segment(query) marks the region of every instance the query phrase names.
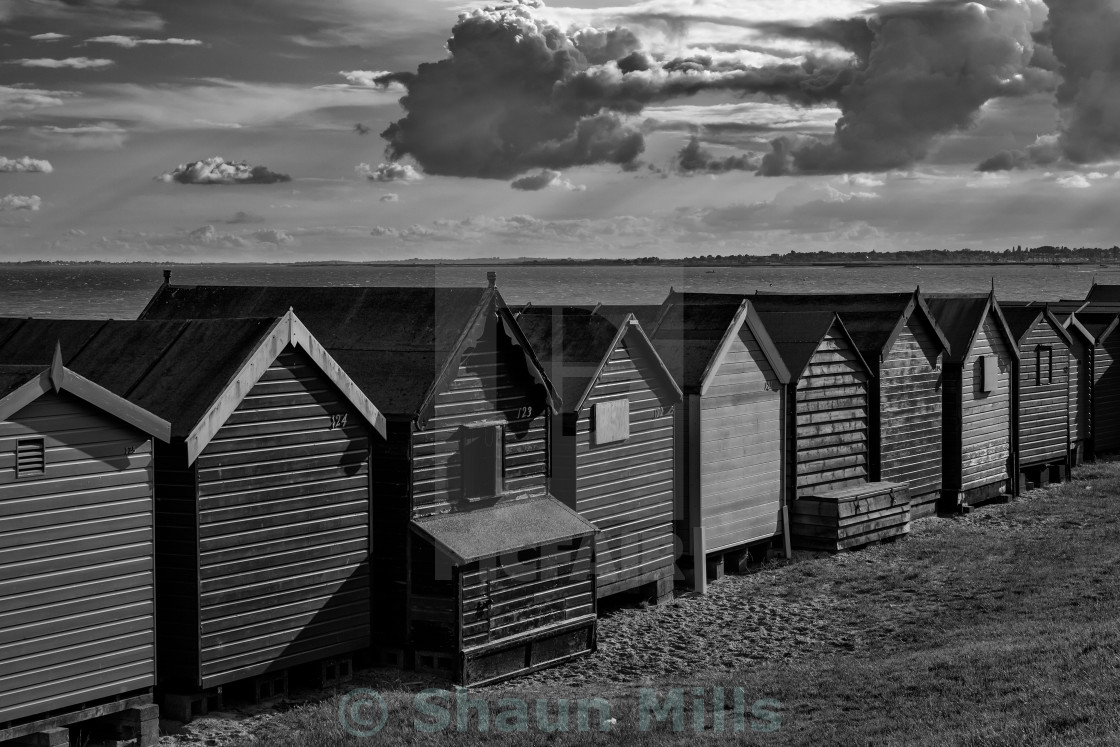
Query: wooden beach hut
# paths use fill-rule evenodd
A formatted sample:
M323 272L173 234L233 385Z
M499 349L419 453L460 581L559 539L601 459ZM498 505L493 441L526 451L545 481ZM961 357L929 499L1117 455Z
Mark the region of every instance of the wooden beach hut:
M693 302L693 294L671 292L663 305L652 336L656 348L683 390L684 399L677 413L677 531L684 556L690 560L692 587L703 593L709 578L718 576L726 565L736 568L749 558L748 547L761 554L761 547L783 534L784 396L790 373L750 303L737 296L706 295Z
M594 542L598 599L629 591L639 591L647 601L671 598L675 572L674 524L674 410L680 403L682 394L635 317L628 313L616 322L581 308L532 306L516 318L563 402L559 417L553 418L550 436L552 494L593 523L600 530Z
M1063 480L1068 469L1072 439L1071 428L1076 421L1078 402L1076 360L1072 353L1073 339L1059 320L1044 306L1030 306L1006 303L1000 307L1018 347L1020 360L1018 377L1013 390L1019 490L1025 489L1029 483L1037 486Z
M594 526L548 493L549 418L560 400L495 285L493 273L488 288L389 288L174 286L165 281L143 313L146 318L236 317L265 314L291 306L387 419L387 440L373 443L372 486L374 500L372 582L378 608L373 620L374 643L387 662L444 672L465 683L491 682L585 654L595 647Z
M1092 340L1091 449L1093 457L1120 450L1120 363L1120 335L1116 332L1120 324L1120 316L1116 312L1083 310L1073 314L1076 322Z
M750 301L761 312L785 312L808 309L837 312L871 371L870 390L868 469L870 480L907 483L912 518L935 513L942 486L942 367L950 346L919 290L909 293L847 294L755 294Z
M1014 492L1012 477L1014 473L1012 383L1016 376L1019 357L1017 344L1009 329L992 292L986 296L955 294L932 294L927 297L928 304L949 342L950 352L943 372L943 507L949 511Z
M159 733L152 694L156 681L156 639L153 555L153 439L168 440L170 424L65 367L57 350L51 367L0 365L0 742L22 738L22 743L65 743L66 726L95 717L131 718L141 747L154 745Z
M0 327L9 331L0 344L0 360L32 362L42 356L43 340L62 338L66 366L170 423L170 443L156 445L154 464L158 678L170 716L187 720L204 695L231 683L265 676L271 690L287 668L351 654L370 646L370 440L385 431L384 418L290 310L281 317L260 319L157 321L99 321L7 320Z

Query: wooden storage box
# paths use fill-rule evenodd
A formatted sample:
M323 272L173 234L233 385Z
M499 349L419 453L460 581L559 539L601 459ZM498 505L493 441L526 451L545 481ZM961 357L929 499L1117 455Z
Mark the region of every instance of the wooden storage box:
M800 549L837 551L857 547L887 538L907 535L910 527L910 507L908 486L904 483L874 482L851 487L817 491L801 496L790 504L790 528L793 547Z

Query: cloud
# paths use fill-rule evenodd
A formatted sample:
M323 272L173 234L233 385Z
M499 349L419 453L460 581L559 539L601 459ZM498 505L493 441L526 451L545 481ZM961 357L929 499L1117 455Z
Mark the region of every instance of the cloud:
M26 58L9 61L8 63L30 68L67 69L83 69L102 70L115 64L113 60L96 58L80 57L72 57L63 59L43 58L30 59Z
M161 39L139 38L134 36L116 35L107 35L87 39L85 43L100 43L109 44L125 48L133 48L144 45L149 46L163 45L184 46L201 46L203 42L196 39L170 38Z
M48 174L52 172L53 168L49 161L35 159L25 156L17 159L11 159L4 157L0 157L0 173L41 173Z
M31 40L37 41L54 42L66 38L70 35L52 32L48 32L29 36Z
M386 71L352 70L354 71L342 71L338 73L346 79L347 85L341 87L365 91L375 91L399 94L406 92L405 86L392 79L392 72Z
M128 132L117 124L110 122L66 127L47 125L33 128L29 131L36 137L58 147L65 147L77 150L117 150L122 148L128 137Z
M219 156L213 157L181 165L169 172L157 177L160 181L187 184L224 185L241 184L268 184L291 181L290 176L272 171L265 166L252 166L246 162L228 162Z
M1090 179L1085 175L1077 173L1054 178L1056 184L1064 188L1075 189L1089 189L1092 185Z
M1024 169L1033 166L1054 164L1062 158L1062 145L1057 134L1038 136L1035 143L1022 150L1004 150L980 163L977 167L977 171L986 172L1006 171L1014 169Z
M54 91L22 86L6 86L0 85L0 118L4 117L4 112L26 112L48 107L61 106L69 99L78 95L74 92L62 91Z
M355 172L371 181L380 182L414 182L423 179L423 175L410 164L395 163L381 163L375 168L366 163L360 163L355 168Z
M157 13L136 7L145 4L145 0L95 0L88 2L77 0L0 0L0 22L22 17L71 23L85 27L105 27L117 29L158 30L165 26L162 17Z
M0 196L0 211L16 211L20 210L39 211L41 207L42 202L40 197L35 195L27 196L10 194L8 195Z
M557 188L572 191L582 191L586 190L586 185L575 185L568 180L564 179L561 172L553 170L543 170L537 173L524 176L512 181L510 185L513 189L523 191L537 191L549 188Z
M230 218L223 221L224 223L233 225L234 224L259 223L264 222L265 218L256 214L245 211L238 211Z
M1023 95L1053 86L1053 74L1030 66L1035 45L1033 32L1041 20L1041 8L1031 0L984 0L980 2L942 0L926 3L902 3L880 7L866 19L840 19L803 27L776 24L771 27L790 36L830 41L850 51L856 59L852 80L839 91L836 101L842 113L831 141L781 138L773 143L773 149L762 170L762 174L803 173L841 173L847 171L881 171L905 167L924 160L936 138L971 126L986 101L999 97Z
M684 174L707 173L721 173L731 171L757 171L760 166L761 157L755 154L739 154L731 155L721 158L714 156L706 149L702 147L699 136L693 136L689 141L674 157L674 161L677 171Z
M267 243L277 245L277 246L291 244L295 242L294 237L285 231L273 229L263 229L253 233L252 236L255 240L261 243Z
M382 195L379 199L380 202L385 203L394 203L399 201L399 195L395 193L387 193Z

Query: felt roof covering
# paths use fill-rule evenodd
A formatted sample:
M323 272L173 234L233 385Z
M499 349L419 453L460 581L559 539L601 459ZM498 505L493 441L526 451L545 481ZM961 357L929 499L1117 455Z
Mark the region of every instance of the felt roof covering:
M164 283L141 314L142 319L225 318L281 315L290 308L383 414L414 419L421 414L452 365L456 367L468 337L491 304L504 311L506 305L494 286L465 288L234 286L174 286ZM522 333L516 324L506 323L506 332L519 344ZM539 364L528 350L530 371ZM550 382L542 381L552 395Z
M18 329L0 345L0 362L45 365L50 363L56 344L60 347L64 364L67 368L172 424L171 436L185 438L199 422L243 364L248 354L260 343L276 324L276 319L256 319L140 322L130 321L72 320L25 319ZM59 343L52 336L61 330L69 334ZM67 339L73 345L75 340L85 339L84 345L67 348Z
M651 336L659 354L683 390L695 393L704 389L707 375L713 372L716 359L729 341L730 330L741 319L750 329L766 356L780 383L785 384L789 379L789 370L752 305L739 294L688 293L671 290L659 310Z
M920 293L915 291L906 293L802 294L780 294L759 292L748 297L758 311L785 311L812 310L833 311L840 315L848 332L866 359L880 358L894 342L906 321L915 313L924 322L945 351L951 346Z
M640 328L631 323L633 315L626 313L616 322L584 307L531 306L523 309L515 318L553 383L559 389L566 412L576 412L581 408L613 351L626 340L646 349L654 369L651 374L660 375L667 388L679 399L679 390L671 373L661 362L656 348Z
M1091 302L1098 302L1115 303L1120 304L1120 285L1098 284L1094 282L1087 294L1085 300Z
M547 544L568 542L578 537L593 536L597 531L596 526L553 497L548 495L500 502L488 507L467 511L460 511L415 519L410 523L413 529L449 555L457 565Z
M990 309L997 318L997 326L1011 347L1012 355L1018 358L1018 344L1008 327L999 306L995 301L994 294L984 295L958 294L929 294L926 298L929 306L950 344L950 357L957 362L962 361L968 354L974 339L983 322L985 316Z
M40 365L0 365L0 399L21 387L28 382L42 374L44 367Z
M798 379L807 367L812 356L831 328L835 325L843 336L853 345L853 350L866 370L866 364L839 317L835 313L827 311L779 312L771 311L758 313L763 324L791 375L793 380Z
M1013 305L1001 303L1001 311L1013 336L1021 347L1025 336L1043 319L1052 326L1059 335L1068 345L1071 341L1069 335L1060 321L1044 306L1035 306Z

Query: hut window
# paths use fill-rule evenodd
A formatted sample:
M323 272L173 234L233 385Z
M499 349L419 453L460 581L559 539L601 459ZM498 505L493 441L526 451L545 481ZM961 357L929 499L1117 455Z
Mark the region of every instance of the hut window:
M1049 384L1053 383L1053 360L1052 347L1048 346L1040 346L1036 348L1036 385Z
M45 441L41 438L17 440L17 478L40 476L45 473Z
M461 448L462 470L462 495L465 500L497 496L504 491L504 429L502 425L488 424L476 426L468 426L463 429Z
M594 404L592 409L593 441L595 445L624 441L629 437L629 426L630 422L629 399L620 399L606 402L601 402Z
M995 356L989 355L979 357L982 368L982 375L981 390L985 393L991 393L997 388L998 374L998 360Z

